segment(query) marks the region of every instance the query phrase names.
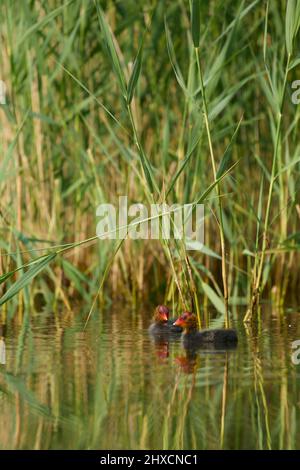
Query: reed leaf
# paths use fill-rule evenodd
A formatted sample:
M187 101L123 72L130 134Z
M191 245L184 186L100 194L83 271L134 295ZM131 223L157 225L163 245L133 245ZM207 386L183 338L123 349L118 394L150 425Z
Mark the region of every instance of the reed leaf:
M127 100L128 104L130 104L132 100L134 93L140 74L142 63L143 43L142 43L139 48L136 58L134 62L132 71L128 84L128 89Z
M100 26L104 39L107 51L110 58L113 69L118 80L123 97L126 102L128 98L127 93L126 82L120 61L114 44L114 40L108 23L105 17L104 13L99 4L99 1L95 0L98 18Z
M197 48L199 47L200 37L200 0L192 0L191 17L192 41L193 40L194 47Z
M176 78L178 83L186 95L188 95L188 91L181 71L176 59L176 57L169 29L167 23L166 18L165 20L165 31L167 44L167 48L170 61Z
M208 284L203 281L202 283L202 287L204 292L215 307L220 313L225 314L225 306L223 301Z
M39 260L38 260L19 278L7 291L0 299L0 306L2 305L15 296L20 291L30 283L34 277L38 275L47 265L53 261L56 256L56 252L43 257Z
M242 120L242 118L241 118L231 138L230 142L225 151L221 160L217 173L217 178L220 178L223 174L229 167L229 165L231 154L231 150L234 143L236 139Z
M293 51L293 45L294 41L299 29L300 23L300 0L287 0L286 14L285 19L285 31L286 47L288 55L292 55Z

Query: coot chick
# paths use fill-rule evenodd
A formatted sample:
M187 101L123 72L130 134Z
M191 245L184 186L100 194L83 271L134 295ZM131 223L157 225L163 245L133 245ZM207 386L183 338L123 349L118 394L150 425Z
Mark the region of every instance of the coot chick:
M238 340L236 331L233 329L210 329L198 331L198 324L196 315L190 312L184 312L176 321L174 324L176 326L181 326L184 330L182 335L182 339L184 347L189 348L202 348L206 345L212 345L212 344L216 347L221 347L226 348L236 344Z
M153 322L149 328L149 332L154 335L167 335L171 333L178 334L182 334L182 327L174 325L174 319L169 319L169 308L163 305L160 305L156 307L153 318Z

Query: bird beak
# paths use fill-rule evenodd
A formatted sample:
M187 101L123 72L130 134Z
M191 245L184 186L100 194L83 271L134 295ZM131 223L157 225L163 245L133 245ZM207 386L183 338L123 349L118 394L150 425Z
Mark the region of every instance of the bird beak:
M179 318L172 324L175 326L182 326L183 323L181 319Z
M163 321L167 322L168 321L168 317L166 313L162 313L164 314L161 314L161 317Z

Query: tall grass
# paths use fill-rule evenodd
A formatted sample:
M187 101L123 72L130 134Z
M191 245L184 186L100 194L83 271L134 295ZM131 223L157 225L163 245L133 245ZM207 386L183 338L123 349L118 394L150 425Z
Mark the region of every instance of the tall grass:
M0 185L1 251L0 268L2 296L0 302L13 314L32 304L35 292L42 291L47 303L63 302L70 310L73 302L88 301L91 306L95 298L108 303L118 295L135 305L144 296L171 302L183 308L195 308L202 326L210 320L200 305L212 304L221 312L220 321L228 324L236 303L250 304L246 319L252 318L259 301L272 298L279 305L290 299L299 280L299 212L298 197L299 175L299 108L291 102L291 83L297 76L300 2L218 1L111 1L20 2L5 0L1 3L2 48L0 54L1 78L7 85L7 102L0 110L1 142ZM126 195L130 202L188 203L205 202L206 241L203 251L187 251L181 243L159 241L98 241L95 236L97 204L104 202L116 203L118 195Z

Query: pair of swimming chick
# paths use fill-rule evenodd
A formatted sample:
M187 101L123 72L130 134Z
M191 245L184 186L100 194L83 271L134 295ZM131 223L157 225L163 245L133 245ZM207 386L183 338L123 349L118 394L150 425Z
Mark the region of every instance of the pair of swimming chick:
M177 319L169 319L169 308L163 305L159 305L155 310L152 324L149 329L151 334L161 336L182 334L183 343L196 345L209 344L221 345L226 344L236 344L238 340L236 330L232 329L209 329L198 331L198 323L196 315L191 312L185 312Z

